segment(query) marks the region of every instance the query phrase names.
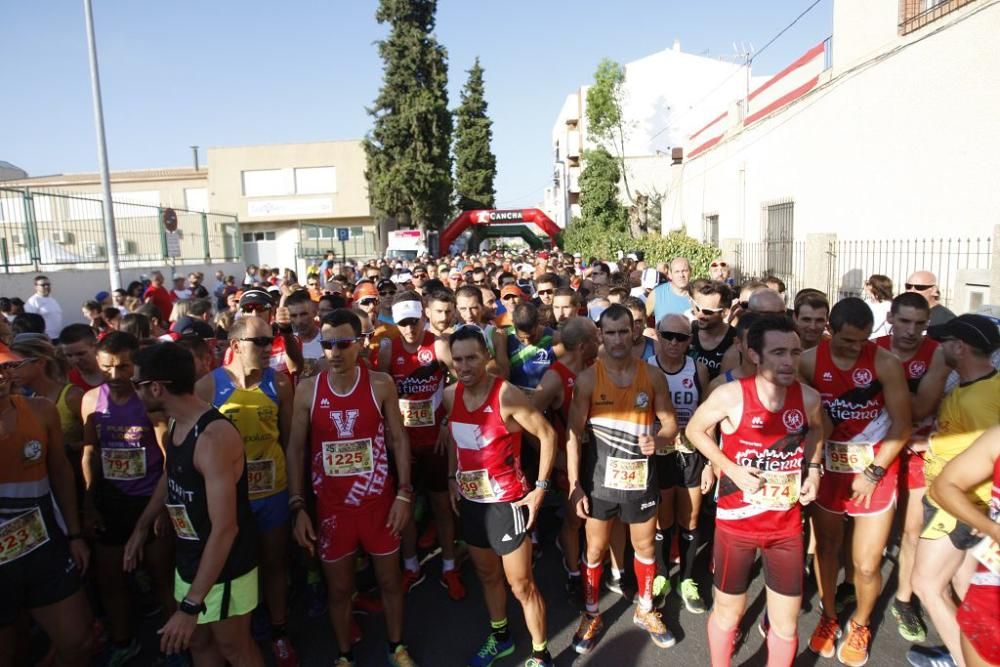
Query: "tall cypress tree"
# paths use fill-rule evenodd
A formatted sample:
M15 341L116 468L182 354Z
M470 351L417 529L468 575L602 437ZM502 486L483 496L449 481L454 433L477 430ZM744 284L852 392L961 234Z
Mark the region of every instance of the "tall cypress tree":
M388 38L377 42L384 69L382 88L369 112L375 122L365 141L370 201L378 217L395 219L399 227L441 228L451 212L451 155L452 116L448 108L447 87L447 51L432 34L435 24L436 0L381 0L375 16L377 21L390 27Z
M461 93L461 103L456 111L455 154L457 207L461 210L489 209L494 207L495 199L496 156L491 152L492 122L487 113L483 75L484 71L477 56L472 68L468 72L468 79Z

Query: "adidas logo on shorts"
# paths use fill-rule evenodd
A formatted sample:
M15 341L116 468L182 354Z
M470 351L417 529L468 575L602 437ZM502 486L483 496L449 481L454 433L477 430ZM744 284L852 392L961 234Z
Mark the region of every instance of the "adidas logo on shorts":
M505 533L501 541L503 542L507 542L512 540L513 539L509 534Z

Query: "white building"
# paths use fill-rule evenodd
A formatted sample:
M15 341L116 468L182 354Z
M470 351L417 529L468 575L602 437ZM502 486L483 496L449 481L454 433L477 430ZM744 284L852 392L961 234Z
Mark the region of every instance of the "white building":
M767 77L747 77L747 68L740 64L682 52L676 41L671 48L625 64L624 114L628 127L624 153L631 189L649 195L655 193L664 194L668 180L671 148L680 145L720 107ZM565 227L568 219L579 214L579 177L583 167L583 151L596 146L588 135L586 113L586 96L590 85L584 85L566 97L552 130L553 168L553 186L546 189L543 209L561 227Z
M914 238L982 239L976 262L943 257L944 249L929 257L898 250L844 264L845 252L834 249L826 287L851 293L868 273L885 273L900 285L910 271L922 267L936 271L943 290L959 294L976 280L989 282L989 271L980 271L979 278L962 277L964 269L985 270L989 265L989 239L1000 219L1000 134L995 130L1000 113L1000 1L986 0L834 0L832 43L819 44L751 93L748 111L738 103L720 104L714 122L687 137L683 162L672 167L662 221L664 232L679 228L734 251L758 241L762 249L751 273L766 272L789 276L813 270L812 286L824 287L820 256L808 261L796 245L820 234L836 235L836 242L882 240L907 246Z

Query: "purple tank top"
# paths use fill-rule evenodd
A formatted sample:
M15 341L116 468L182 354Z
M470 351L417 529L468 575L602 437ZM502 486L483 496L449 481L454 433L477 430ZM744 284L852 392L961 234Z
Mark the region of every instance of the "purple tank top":
M156 439L152 424L140 398L134 393L124 405L116 404L111 398L108 384L100 385L94 416L100 451L100 461L104 479L126 495L135 496L151 496L163 472L163 456Z

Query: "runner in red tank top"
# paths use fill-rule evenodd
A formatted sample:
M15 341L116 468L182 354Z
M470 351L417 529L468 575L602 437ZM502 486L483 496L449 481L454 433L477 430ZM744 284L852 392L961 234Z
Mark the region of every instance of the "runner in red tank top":
M944 511L977 531L985 538L969 552L978 560L977 567L957 614L957 620L961 633L962 653L967 665L1000 664L1000 550L997 546L1000 542L1000 425L986 430L964 451L949 462L934 480L928 492ZM975 488L992 478L992 489L988 516L972 499Z
M820 396L815 390L797 381L796 374L802 349L793 321L783 316L767 315L754 322L749 329L747 352L757 367L756 374L718 387L697 409L685 428L688 439L707 458L719 477L714 554L714 607L707 623L712 667L729 666L739 623L746 607L746 593L758 549L762 552L767 593L767 616L771 625L767 635L768 665L791 665L797 650L797 618L801 607L803 546L800 505L809 505L819 490L823 427ZM722 449L715 443L716 428L721 427Z
M471 558L480 577L491 622L491 633L478 653L469 661L469 665L489 665L497 658L511 654L515 647L507 624L506 603L507 593L501 576L502 572L523 609L525 621L532 638L532 655L526 664L542 667L554 665L547 646L544 602L534 580L532 569L532 543L524 538L533 525L546 490L550 487L549 477L556 449L554 432L540 412L533 408L523 393L513 385L485 372L489 356L482 329L466 325L458 328L449 338L450 349L459 383L446 389L444 401L450 417L449 427L453 444L449 448L449 465L452 505L459 518ZM520 464L520 447L522 431L534 436L540 444L538 480L534 489L529 489Z
M548 417L555 430L558 449L553 477L554 484L563 495L565 502L565 514L558 538L563 557L563 566L567 573L567 590L573 599L579 599L582 603L582 586L579 567L580 555L579 532L582 522L569 502L569 490L565 453L569 410L577 374L592 364L598 353L598 331L596 325L588 318L573 317L567 320L560 331L564 353L560 360L552 363L543 375L539 384L531 398L533 406Z
M442 428L446 414L441 401L450 360L447 343L426 329L427 318L420 295L414 291L404 291L394 297L392 311L400 335L393 339L384 339L379 349L378 368L390 374L395 382L404 423L411 444L411 468L414 487L417 493L427 493L431 502L436 530L442 553L442 584L454 601L464 598L466 592L455 564L455 547L456 529L448 498L446 440L448 431ZM417 525L411 520L402 533L402 551L404 563L404 590L408 592L425 579L417 557Z
M810 650L827 658L836 654L842 663L861 665L867 660L871 636L869 620L882 586L880 568L884 548L891 529L897 482L898 456L911 433L911 409L904 373L898 358L868 340L873 324L872 311L863 300L852 297L837 302L830 314L832 338L803 353L800 375L820 392L825 412L834 426L825 447L825 474L811 514L816 541L815 567L824 613L810 641ZM858 602L843 641L836 645L841 632L836 615L836 584L844 535L844 514L854 517L854 531L848 544L855 569L852 577Z
M349 309L337 309L325 317L321 329L321 342L329 370L301 382L296 393L291 433L287 451L289 506L293 513L294 537L312 556L318 552L329 591L330 616L341 653L353 661L350 632L351 604L354 588L355 564L353 556L359 547L370 554L385 606L389 653L398 659L406 650L402 643L403 605L402 576L398 554L400 532L411 518L413 489L410 484L409 445L392 379L384 373L369 371L358 359L363 352L361 320ZM310 478L317 501L316 525L305 510L306 458L311 462ZM391 447L398 483L389 472L387 446Z
M950 369L937 342L924 334L929 321L929 306L925 298L917 292L904 292L893 299L888 317L892 334L875 339L876 345L893 353L902 363L911 397L911 410L914 423L910 440L900 454L898 484L900 523L902 527L898 559L897 587L891 610L903 638L911 642L923 642L926 637L926 628L917 608L911 604L912 592L911 578L917 546L924 524L923 499L925 494L924 455L928 448L927 439L933 429L934 415L940 402Z

